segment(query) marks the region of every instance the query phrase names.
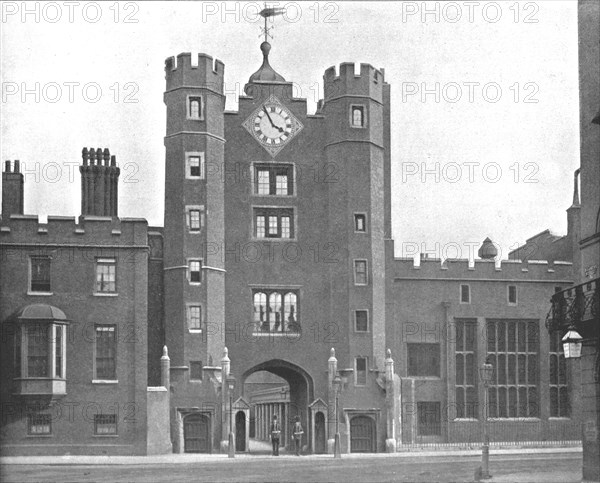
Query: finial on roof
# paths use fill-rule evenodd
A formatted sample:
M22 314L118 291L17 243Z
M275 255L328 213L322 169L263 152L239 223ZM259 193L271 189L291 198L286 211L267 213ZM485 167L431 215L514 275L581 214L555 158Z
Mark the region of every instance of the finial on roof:
M478 251L478 256L482 259L494 259L498 255L498 251L496 247L490 238L486 237Z

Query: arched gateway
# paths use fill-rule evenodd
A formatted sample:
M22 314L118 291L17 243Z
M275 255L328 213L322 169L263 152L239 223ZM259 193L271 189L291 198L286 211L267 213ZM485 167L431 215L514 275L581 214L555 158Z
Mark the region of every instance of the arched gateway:
M273 415L277 415L282 427L282 433L281 446L288 446L291 442L291 428L295 417L299 415L304 431L302 445L311 450L310 423L311 425L309 406L314 397L314 382L309 373L301 367L288 361L280 359L273 359L258 364L244 372L241 377L240 385L243 397L250 400L252 395L246 394L245 381L254 373L264 371L271 373L283 379L289 386L289 398L276 395L267 400L261 401L253 406L255 437L257 439L268 441L270 436L270 425Z

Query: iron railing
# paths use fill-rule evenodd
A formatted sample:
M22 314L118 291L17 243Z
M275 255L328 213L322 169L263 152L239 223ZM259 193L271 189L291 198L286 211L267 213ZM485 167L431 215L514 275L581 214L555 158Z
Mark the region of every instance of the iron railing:
M554 294L551 299L552 306L546 320L546 327L551 332L560 330L565 331L570 327L574 327L579 329L583 329L582 324L598 320L600 313L600 277L593 280L568 288Z

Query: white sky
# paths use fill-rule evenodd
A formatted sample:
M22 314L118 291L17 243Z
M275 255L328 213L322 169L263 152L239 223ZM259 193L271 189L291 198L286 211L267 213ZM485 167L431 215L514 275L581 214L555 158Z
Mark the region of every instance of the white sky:
M577 1L545 1L529 2L426 2L431 13L423 18L424 2L279 2L288 6L288 16L275 19L270 64L289 81L298 83L298 95L308 99L310 113L321 96L324 69L342 62L365 62L384 69L392 88L392 144L393 232L398 257L420 245L444 257L468 256L468 244L480 243L487 235L501 246L503 259L509 250L547 227L559 234L566 233L566 212L572 198L572 172L579 164L577 37ZM259 25L255 13L262 3L214 2L131 2L127 3L59 2L27 4L32 13L23 16L22 2L2 2L1 37L2 100L1 129L1 160L20 159L26 169L25 213L78 216L80 209L80 180L77 168L82 147L109 147L121 167L119 216L147 218L152 225L163 225L165 107L163 101L165 58L183 52L203 52L224 61L228 109L237 109L235 95L261 63ZM422 87L433 90L438 83L439 103L433 93L421 98ZM454 103L458 87L463 91L461 99ZM416 88L419 93L403 97L403 93ZM422 167L432 171L422 176Z

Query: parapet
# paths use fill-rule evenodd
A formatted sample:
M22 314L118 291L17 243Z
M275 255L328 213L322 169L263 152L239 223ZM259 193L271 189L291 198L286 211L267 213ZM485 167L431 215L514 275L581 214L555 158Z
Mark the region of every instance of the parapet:
M166 91L182 87L203 87L214 91L223 95L224 71L224 63L206 54L200 53L197 56L197 65L192 65L192 54L188 52L186 53L180 53L176 58L171 56L165 60Z
M383 86L385 82L383 69L376 69L371 64L360 63L360 74L355 74L355 63L342 63L339 67L339 74L335 72L337 67L333 66L327 69L324 74L324 96L325 102L329 99L345 95L351 95L368 96L380 102L383 102Z
M454 279L458 281L463 279L500 280L564 280L573 280L572 262L555 261L555 262L529 260L525 261L517 260L501 260L498 265L494 260L476 259L471 265L468 259L447 259L442 262L440 259L422 258L418 266L413 258L394 258L392 268L392 278L397 279Z
M126 218L121 219L108 216L81 216L78 220L74 217L66 216L48 216L47 223L40 223L37 215L13 215L8 218L3 218L0 222L0 245L5 249L52 246L59 248L60 246L78 248L105 246L116 248L126 248L135 246L148 247L148 225L146 219Z

